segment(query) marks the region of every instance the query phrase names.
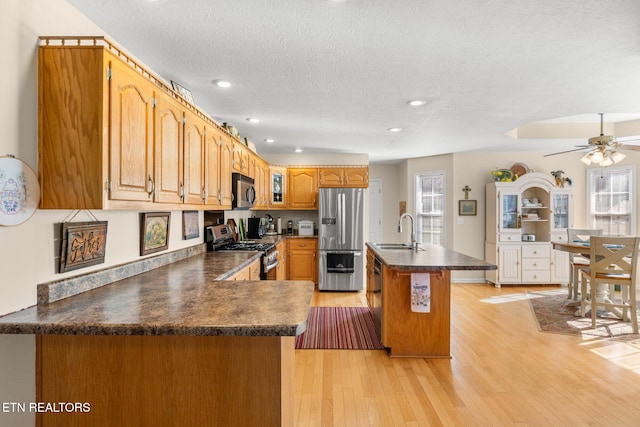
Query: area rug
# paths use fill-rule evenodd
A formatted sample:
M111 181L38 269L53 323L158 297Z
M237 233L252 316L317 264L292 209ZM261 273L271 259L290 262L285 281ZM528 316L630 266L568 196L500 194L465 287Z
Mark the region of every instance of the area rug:
M296 349L338 349L371 350L383 349L375 330L373 317L368 308L358 307L312 307L307 322L307 330L296 337Z
M567 305L572 301L567 296L566 291L559 293L527 292L529 302L533 313L537 321L539 330L545 332L581 336L586 339L608 339L627 342L640 341L640 335L633 334L630 322L624 322L613 317L609 317L604 313L597 318L596 329L592 328L590 313L588 312L586 317L576 316L579 307Z

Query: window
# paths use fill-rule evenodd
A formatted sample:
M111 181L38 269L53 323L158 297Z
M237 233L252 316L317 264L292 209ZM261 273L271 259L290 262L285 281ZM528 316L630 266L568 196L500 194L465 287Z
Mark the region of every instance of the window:
M591 227L603 230L603 235L614 236L635 236L635 215L633 207L635 206L635 166L625 166L623 167L612 167L588 169L587 175L588 221Z
M416 175L416 227L416 238L419 242L436 244L445 247L445 171L422 173Z

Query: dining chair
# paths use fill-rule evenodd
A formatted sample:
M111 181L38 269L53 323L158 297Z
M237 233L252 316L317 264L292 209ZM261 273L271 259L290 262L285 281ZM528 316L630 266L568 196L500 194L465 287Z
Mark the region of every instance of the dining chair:
M589 267L589 259L579 254L570 254L570 265L568 289L568 298L578 302L578 294L580 290L580 281L581 271ZM588 242L591 236L602 236L602 229L583 229L571 228L567 229L568 237L567 243L584 243Z
M626 322L630 317L633 333L638 334L638 324L636 306L637 267L640 238L636 237L610 237L592 236L590 240L590 263L588 268L581 271L582 279L582 286L581 309L584 317L586 306L590 305L592 323L592 327L596 327L597 306L603 307L606 311L611 312ZM620 285L620 301L615 296L610 294L610 285ZM589 292L587 292L587 283L589 287Z

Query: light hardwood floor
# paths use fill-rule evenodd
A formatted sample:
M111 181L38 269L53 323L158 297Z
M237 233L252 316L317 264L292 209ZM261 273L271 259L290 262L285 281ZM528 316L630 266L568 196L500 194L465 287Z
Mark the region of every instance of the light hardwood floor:
M528 302L524 297L527 290L551 290L555 288L505 287L498 289L486 284L453 284L452 289L451 359L392 359L383 351L331 350L296 350L295 420L297 426L560 426L640 426L640 346L539 332ZM366 306L364 293L315 293L314 306Z

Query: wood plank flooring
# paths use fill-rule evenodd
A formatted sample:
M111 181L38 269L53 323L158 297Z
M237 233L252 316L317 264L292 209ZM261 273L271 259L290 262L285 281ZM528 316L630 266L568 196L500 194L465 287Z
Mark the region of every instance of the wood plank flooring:
M621 343L539 332L528 302L524 297L526 290L550 290L555 288L511 287L496 288L485 284L453 284L452 289L452 322L451 335L452 359L411 359L389 358L385 351L331 350L296 350L295 420L297 426L543 426L637 426L640 419L640 347ZM314 306L366 306L364 293L315 293Z

